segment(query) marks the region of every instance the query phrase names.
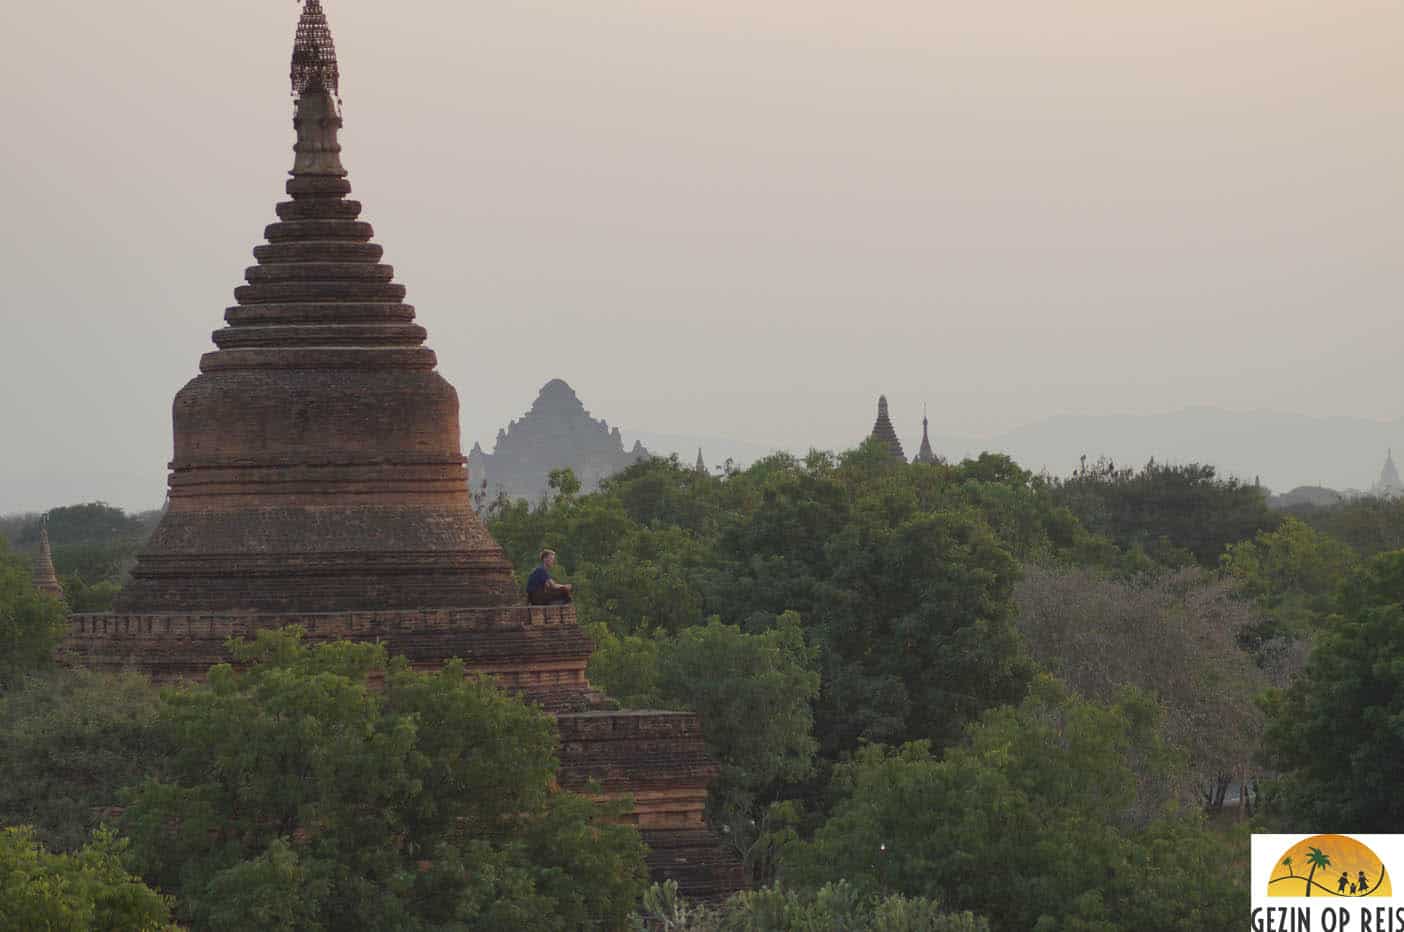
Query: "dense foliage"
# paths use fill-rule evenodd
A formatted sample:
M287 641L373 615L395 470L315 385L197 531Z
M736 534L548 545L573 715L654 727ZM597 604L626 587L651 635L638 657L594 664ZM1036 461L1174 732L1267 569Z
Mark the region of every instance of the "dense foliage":
M490 511L490 528L525 574L542 545L556 548L563 577L579 584L578 611L586 622L601 622L615 635L650 635L701 625L711 615L751 633L767 630L788 612L798 613L808 642L816 649L822 688L815 704L815 735L825 755L834 756L865 741L954 740L973 715L1020 696L1033 670L1011 623L1018 556L1053 558L1098 550L1067 510L1056 507L1035 479L1003 457L988 456L954 467L897 465L879 447L869 446L837 458L816 452L802 461L782 454L761 461L745 471L716 478L662 459L640 464L611 479L594 496L559 495L543 505L499 501Z
M413 673L372 645L305 646L288 633L236 647L241 668L215 667L206 685L158 693L143 680L52 669L64 608L32 591L27 550L37 542L37 517L1 518L0 616L0 824L32 826L9 836L4 855L30 874L71 875L45 910L103 910L61 891L101 887L74 865L131 859L191 928L625 928L630 921L690 932L775 929L1008 930L1212 929L1237 927L1245 910L1246 837L1234 814L1283 831L1387 829L1404 821L1392 789L1404 759L1404 504L1373 498L1285 515L1268 511L1262 491L1201 466L1085 467L1066 480L1031 475L1002 455L937 466L896 463L877 445L837 454L777 455L715 476L656 458L629 468L586 495L569 470L555 472L546 501L485 503L489 527L524 577L549 546L596 646L588 676L624 706L696 710L720 770L706 815L746 863L756 888L723 904L687 904L666 884L644 893L638 834L607 821L619 812L556 789L550 720L450 666L432 677ZM51 511L48 525L70 610L105 610L156 516L128 516L101 503ZM127 890L164 924L161 898L127 878ZM127 842L93 830L119 817Z
M4 541L0 539L0 690L12 687L28 673L51 666L55 652L66 631L66 610L61 602L35 590L32 584L32 566L30 561L12 553Z
M81 847L119 801L119 790L150 775L167 756L167 743L155 727L160 695L144 678L134 674L110 676L81 671L60 670L26 678L18 688L0 695L0 825L29 825L43 843L54 850L73 851Z
M1259 628L1261 613L1253 604L1236 597L1233 583L1194 567L1143 574L1131 580L1116 579L1084 569L1058 571L1030 565L1015 591L1020 629L1038 661L1085 697L1109 703L1123 686L1133 685L1158 698L1164 712L1162 731L1169 743L1187 755L1190 788L1212 811L1221 808L1232 783L1243 789L1258 772L1253 757L1263 731L1263 716L1256 702L1257 695L1275 680L1284 683L1300 657L1285 648L1274 652L1272 670L1265 670L1238 646L1244 631Z
M1318 531L1346 544L1363 558L1404 548L1404 498L1367 496L1351 500L1332 507L1298 506L1290 509L1290 513Z
M158 727L172 742L162 773L130 790L121 824L133 842L133 853L146 878L179 895L181 917L203 929L479 928L532 930L618 928L641 890L642 845L632 828L603 823L599 807L584 798L553 789L555 736L549 717L503 695L487 682L467 677L457 661L433 675L415 674L401 661L388 661L379 645L340 643L307 648L293 632L263 633L253 643L232 645L242 673L225 664L211 669L207 686L164 693ZM384 671L384 692L370 691L366 676Z
M52 509L42 518L32 514L0 517L0 545L7 539L14 548L27 554L37 549L42 524L46 521L55 568L60 578L68 605L75 612L109 611L113 599L134 562L137 553L159 520L161 511L130 514L101 501Z
M75 854L54 854L45 850L29 829L20 827L0 829L0 928L16 930L107 930L127 932L152 932L176 928L170 923L169 901L127 873L122 863L125 844L108 831L98 832L91 843Z
M721 773L711 786L708 815L713 824L721 827L758 879L766 879L768 865L754 862L765 853L756 844L768 805L780 801L784 786L811 776L816 752L811 705L820 690L814 649L806 645L797 614L786 613L770 628L751 635L713 619L708 625L685 629L674 637L660 632L655 638L613 634L601 623L593 627L598 646L590 667L592 682L618 696L625 706L683 708L698 712L703 722L708 751L721 764Z
M1287 830L1306 831L1325 824L1344 832L1404 832L1404 801L1398 790L1398 777L1404 766L1404 550L1377 556L1353 577L1342 597L1344 614L1327 622L1302 674L1287 690L1270 693L1265 703L1270 718L1266 757L1284 775L1274 788L1273 813Z
M1276 530L1260 532L1255 538L1229 545L1222 558L1223 571L1264 610L1264 619L1243 632L1244 644L1260 656L1269 656L1284 643L1309 639L1329 615L1337 610L1340 588L1358 559L1349 546L1318 531L1296 518L1287 517Z
M893 894L884 896L864 895L844 880L805 893L778 886L741 893L717 908L689 903L678 896L675 882L654 886L646 893L637 928L651 932L780 932L785 929L800 932L858 932L990 932L989 921L969 913L947 913L933 900Z
M1162 564L1173 565L1194 562L1209 569L1216 567L1226 546L1277 526L1278 516L1268 510L1264 489L1232 478L1219 479L1213 466L1194 464L1172 466L1152 461L1139 470L1119 468L1109 461L1081 468L1070 478L1052 484L1055 500L1069 508L1089 531L1105 536L1124 549L1140 549Z
M1230 849L1195 818L1177 815L1169 788L1176 761L1158 737L1156 705L1144 695L1125 690L1110 707L1079 700L1047 677L1037 680L1024 703L987 712L969 731L969 742L936 756L925 741L894 749L865 748L835 772L835 792L842 798L830 819L789 858L797 880L811 884L842 877L861 891L923 896L989 917L996 928L1016 930L1229 929L1247 912L1246 877L1225 868Z

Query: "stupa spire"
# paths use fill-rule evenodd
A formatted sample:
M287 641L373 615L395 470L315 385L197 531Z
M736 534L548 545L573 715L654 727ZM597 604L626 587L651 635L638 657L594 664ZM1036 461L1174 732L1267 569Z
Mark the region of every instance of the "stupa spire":
M936 464L942 461L934 452L929 441L928 422L925 406L924 405L922 423L922 438L919 451L914 459L915 463Z
M869 439L881 442L887 447L894 459L906 462L905 453L890 420L887 398L883 395L878 398L878 414Z
M47 530L47 515L41 519L39 549L34 561L32 580L35 589L59 599L63 599L63 591L52 560L52 552Z
M707 474L708 470L704 459L702 450L699 446L695 468L698 473Z
M339 72L333 40L319 0L306 0L295 38L291 67L292 93L297 98L294 120L296 134L295 161L291 174L296 178L319 175L341 180L347 173L341 162L338 134L343 125L339 105ZM289 193L346 193L332 186L325 191L310 189Z

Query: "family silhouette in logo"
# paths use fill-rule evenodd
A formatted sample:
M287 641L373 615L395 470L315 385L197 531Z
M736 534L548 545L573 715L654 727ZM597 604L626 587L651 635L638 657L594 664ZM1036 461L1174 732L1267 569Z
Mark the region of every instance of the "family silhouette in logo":
M1370 886L1365 871L1358 871L1358 881L1352 883L1347 872L1343 870L1338 880L1338 895L1361 895L1368 893ZM1347 885L1350 890L1347 894Z

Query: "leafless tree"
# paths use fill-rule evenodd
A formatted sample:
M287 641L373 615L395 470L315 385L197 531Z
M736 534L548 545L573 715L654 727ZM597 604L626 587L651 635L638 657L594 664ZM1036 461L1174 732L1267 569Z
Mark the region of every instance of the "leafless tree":
M1126 581L1112 579L1087 569L1063 570L1028 565L1014 595L1019 611L1018 624L1037 659L1085 697L1109 702L1119 687L1131 685L1155 694L1164 708L1166 739L1188 756L1190 785L1171 788L1181 796L1194 792L1211 812L1221 809L1232 786L1238 784L1245 811L1250 805L1254 754L1262 734L1263 719L1254 697L1266 687L1285 681L1301 665L1300 651L1276 650L1266 670L1236 644L1239 631L1260 620L1258 608L1235 595L1231 584L1202 569L1192 568ZM1143 780L1163 780L1163 775L1146 773Z

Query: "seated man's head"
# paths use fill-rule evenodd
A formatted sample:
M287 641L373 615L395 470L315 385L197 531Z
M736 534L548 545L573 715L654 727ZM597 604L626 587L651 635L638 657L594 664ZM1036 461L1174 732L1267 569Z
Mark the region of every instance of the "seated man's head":
M554 566L556 559L555 551L548 549L543 549L540 553L540 562L548 569Z

